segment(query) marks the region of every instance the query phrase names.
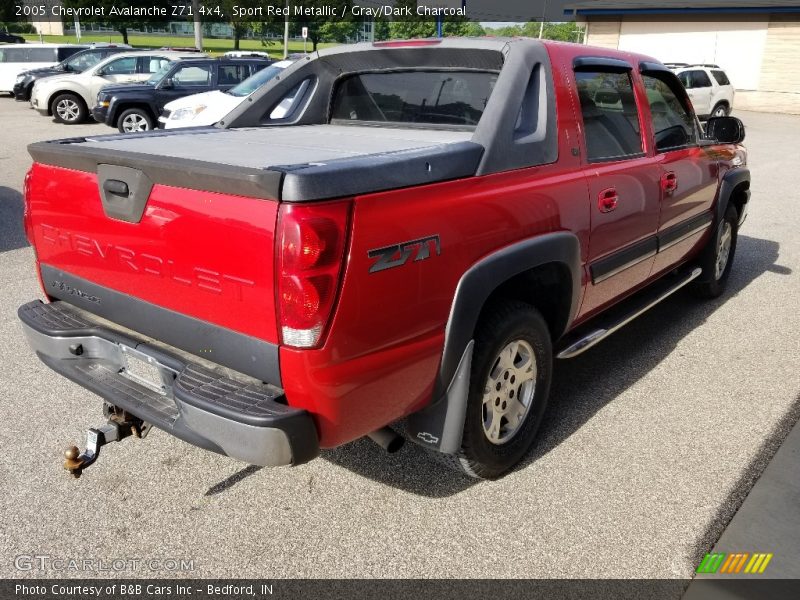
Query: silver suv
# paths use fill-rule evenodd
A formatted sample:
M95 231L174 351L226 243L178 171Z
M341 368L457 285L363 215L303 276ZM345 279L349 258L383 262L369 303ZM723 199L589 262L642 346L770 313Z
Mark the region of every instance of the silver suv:
M734 88L724 71L717 64L700 64L692 65L684 63L666 63L666 65L674 71L686 89L698 116L702 119L712 117L727 116L733 108Z

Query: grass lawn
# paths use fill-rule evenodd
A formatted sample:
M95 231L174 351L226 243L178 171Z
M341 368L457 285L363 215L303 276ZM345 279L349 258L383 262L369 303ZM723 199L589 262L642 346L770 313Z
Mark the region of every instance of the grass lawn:
M182 47L191 47L194 43L194 37L184 37L141 35L130 33L129 38L129 44L135 48L157 48L165 46ZM283 48L282 41L278 40L265 46L260 40L248 40L240 40L240 50L254 50L265 51L276 58L282 57ZM220 54L226 51L233 50L233 40L204 38L203 43L205 52L212 54ZM114 32L85 34L81 38L81 43L102 42L122 43L122 36ZM42 41L58 43L79 43L74 36L62 36L44 35ZM303 41L289 40L289 53L303 52ZM25 34L24 37L31 42L39 42L39 36L35 34ZM320 43L317 48L328 47L338 45L330 43ZM312 47L310 42L306 45L309 52Z

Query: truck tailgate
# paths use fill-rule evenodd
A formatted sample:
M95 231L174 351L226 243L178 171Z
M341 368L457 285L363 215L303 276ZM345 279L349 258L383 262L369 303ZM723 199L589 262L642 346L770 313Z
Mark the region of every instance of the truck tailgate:
M274 236L278 205L276 201L174 187L155 183L147 193L140 218L125 219L113 197L101 199L102 174L35 163L27 180L27 227L40 265L43 285L48 296L62 299L101 316L198 355L276 384L277 360L265 360L277 354L277 331L273 285L274 259ZM120 177L134 188L133 180L126 175Z

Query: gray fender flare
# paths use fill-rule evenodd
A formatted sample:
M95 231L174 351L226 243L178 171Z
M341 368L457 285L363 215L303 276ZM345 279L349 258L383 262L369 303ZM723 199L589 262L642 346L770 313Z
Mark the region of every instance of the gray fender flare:
M460 448L468 398L472 355L474 346L473 335L482 309L490 295L502 284L518 274L549 263L561 263L567 267L572 277L571 304L565 331L578 312L581 294L581 264L580 243L576 235L569 232L558 232L527 239L510 245L484 257L465 272L457 285L445 331L445 341L441 364L431 404L407 417L406 431L413 441L444 453L455 454ZM559 337L564 331L559 331L554 337Z

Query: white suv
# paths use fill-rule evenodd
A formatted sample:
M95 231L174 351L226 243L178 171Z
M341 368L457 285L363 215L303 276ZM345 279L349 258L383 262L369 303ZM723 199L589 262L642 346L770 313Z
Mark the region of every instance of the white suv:
M38 80L34 85L31 94L31 106L42 115L52 115L58 123L74 124L85 121L89 115L89 111L102 87L114 83L130 83L146 81L155 73L172 61L188 57L196 58L203 55L154 50L117 53L100 62L81 73L56 75Z
M716 64L705 64L691 65L684 63L666 63L668 67L674 71L686 89L696 113L702 119L729 115L733 107L734 88L724 71Z

